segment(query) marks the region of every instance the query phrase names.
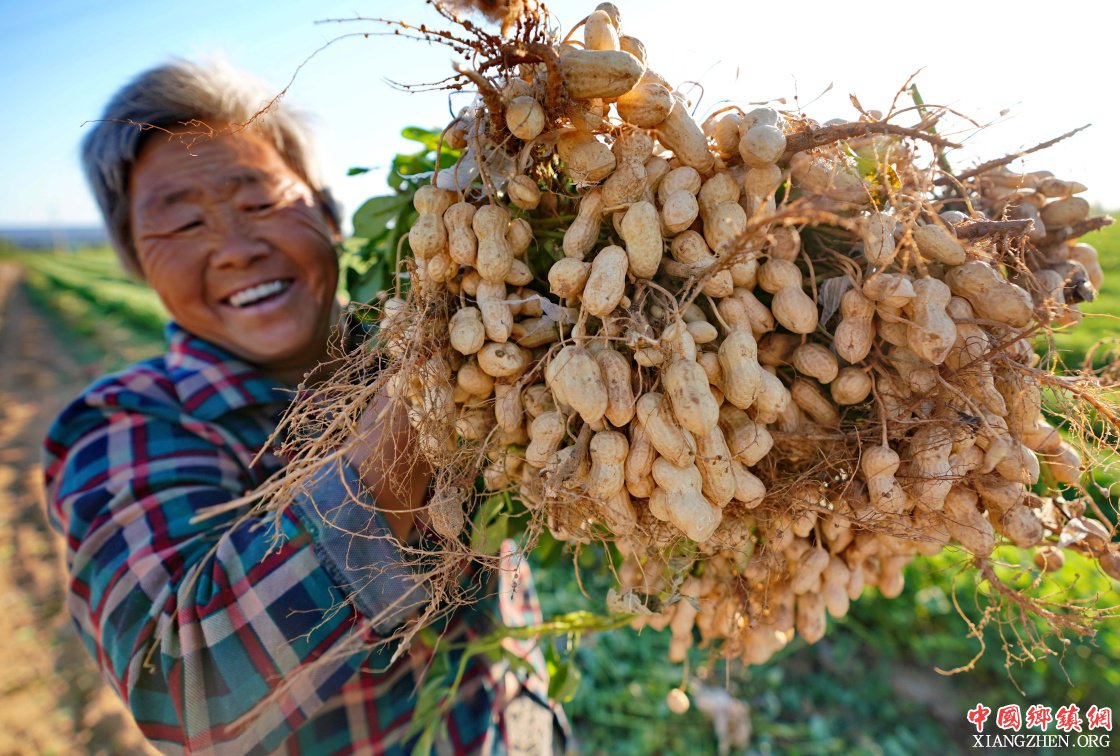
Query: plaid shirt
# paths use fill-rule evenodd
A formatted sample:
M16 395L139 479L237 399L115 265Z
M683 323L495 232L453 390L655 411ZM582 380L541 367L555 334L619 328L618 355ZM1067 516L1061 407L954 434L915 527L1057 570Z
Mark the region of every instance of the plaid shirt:
M190 521L203 508L228 502L258 487L284 464L270 453L254 464L292 393L246 364L171 324L168 353L99 380L59 415L46 440L44 465L51 522L66 537L70 585L69 605L79 632L109 682L128 705L145 735L166 751L408 754L416 740L408 731L432 648L418 640L393 664L389 644L370 648L370 619L384 616L414 585L382 539L355 539L347 533L387 530L381 517L354 503L357 476L343 464L326 469L277 520L243 519L244 509L197 522ZM436 753L503 753L508 734L503 713L514 696L531 696L542 702L543 662L537 651L529 653L538 676L515 675L507 666L477 657L470 663ZM461 611L449 620L441 644L484 634L497 612L508 625L539 621L539 609L524 562L517 572L501 571L498 607ZM233 724L256 707L248 726ZM372 563L389 568L371 578ZM394 621L386 621L372 631L389 629Z

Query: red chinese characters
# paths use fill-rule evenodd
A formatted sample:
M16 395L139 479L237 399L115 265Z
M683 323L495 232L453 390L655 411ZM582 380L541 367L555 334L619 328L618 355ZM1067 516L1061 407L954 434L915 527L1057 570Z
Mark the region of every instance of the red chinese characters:
M1099 707L1092 705L1086 712L1086 722L1089 730L1102 729L1112 731L1112 712L1111 707Z
M1053 719L1052 707L1041 705L1043 704L1034 704L1028 708L1026 712L1025 725L1028 728L1036 727L1044 731L1048 728Z
M1055 716L1056 726L1059 731L1068 732L1082 732L1082 721L1079 712L1080 710L1077 704L1071 704L1059 708Z
M1082 733L1084 729L1112 731L1112 711L1110 707L1089 706L1082 717L1081 708L1072 702L1055 710L1051 707L1040 703L1029 705L1024 713L1018 704L1001 705L995 713L995 725L999 730L1019 732L1023 729L1036 729L1045 733L1053 723L1057 731L1065 733ZM975 726L977 733L981 733L994 710L980 702L973 708L967 711L966 720Z
M1022 726L1022 712L1018 705L1012 704L1000 707L996 716L996 726L1002 730L1010 730L1018 732Z
M982 733L985 724L991 713L992 709L981 703L977 703L975 707L967 712L967 721L974 724L978 733Z

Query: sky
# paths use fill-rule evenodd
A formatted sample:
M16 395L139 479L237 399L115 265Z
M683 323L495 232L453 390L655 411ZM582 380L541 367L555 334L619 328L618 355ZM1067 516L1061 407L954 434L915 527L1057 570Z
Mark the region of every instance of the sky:
M950 3L727 2L723 0L615 0L623 15L623 30L645 42L652 67L674 84L703 81L703 96L693 102L701 116L721 105L769 101L778 107L799 109L818 120L856 115L848 96L854 93L865 108L885 110L912 72L927 103L949 106L991 126L966 138L966 149L949 156L955 166L966 166L1028 147L1090 122L1094 127L1053 148L1016 164L1016 168L1046 169L1090 186L1086 197L1103 208L1120 208L1116 135L1120 112L1115 90L1120 71L1115 33L1120 17L1115 5L1084 0ZM112 93L138 72L174 57L220 57L268 82L278 92L291 81L286 101L311 114L327 181L350 214L368 197L385 191L385 166L395 152L409 147L398 135L404 125L443 126L464 101L440 92L409 94L398 91L387 81L428 82L448 76L454 60L448 49L388 36L360 36L387 28L372 22L324 20L385 16L432 24L437 18L422 1L164 0L48 0L41 2L0 1L0 226L91 225L99 218L78 166L79 141ZM558 0L547 4L564 32L594 8L595 3ZM374 167L368 175L347 177L350 166Z

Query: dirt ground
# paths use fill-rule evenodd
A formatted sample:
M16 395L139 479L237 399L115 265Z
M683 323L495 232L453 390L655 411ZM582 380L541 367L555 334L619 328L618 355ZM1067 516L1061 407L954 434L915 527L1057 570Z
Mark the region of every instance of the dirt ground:
M19 285L21 270L17 265L0 263L0 639L0 754L119 754L151 753L121 703L101 681L94 664L80 642L67 614L62 538L48 526L42 501L39 446L54 415L91 380L93 371L75 362L51 325L31 307Z

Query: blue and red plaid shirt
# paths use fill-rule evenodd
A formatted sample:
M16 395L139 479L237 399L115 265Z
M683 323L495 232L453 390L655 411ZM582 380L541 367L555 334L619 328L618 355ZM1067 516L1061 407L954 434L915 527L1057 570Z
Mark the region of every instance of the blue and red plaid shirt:
M143 733L164 751L408 754L416 740L410 729L420 683L434 652L419 639L394 663L390 645L369 646L371 620L388 616L411 582L394 549L379 538L356 539L350 534L384 532L387 526L369 502L354 503L357 477L345 464L327 468L277 519L244 519L244 508L192 523L200 510L236 499L262 485L284 462L268 453L255 462L293 393L243 362L171 324L168 353L97 381L59 415L46 440L44 465L51 522L66 538L70 583L69 606L79 631L107 680L128 705ZM537 675L514 674L507 665L477 657L470 663L435 753L503 753L509 735L503 714L511 699L528 696L543 704L544 674L539 652L532 652ZM523 559L519 569L500 571L497 608L460 612L448 621L442 644L469 639L492 629L494 613L511 625L540 621L539 609Z

